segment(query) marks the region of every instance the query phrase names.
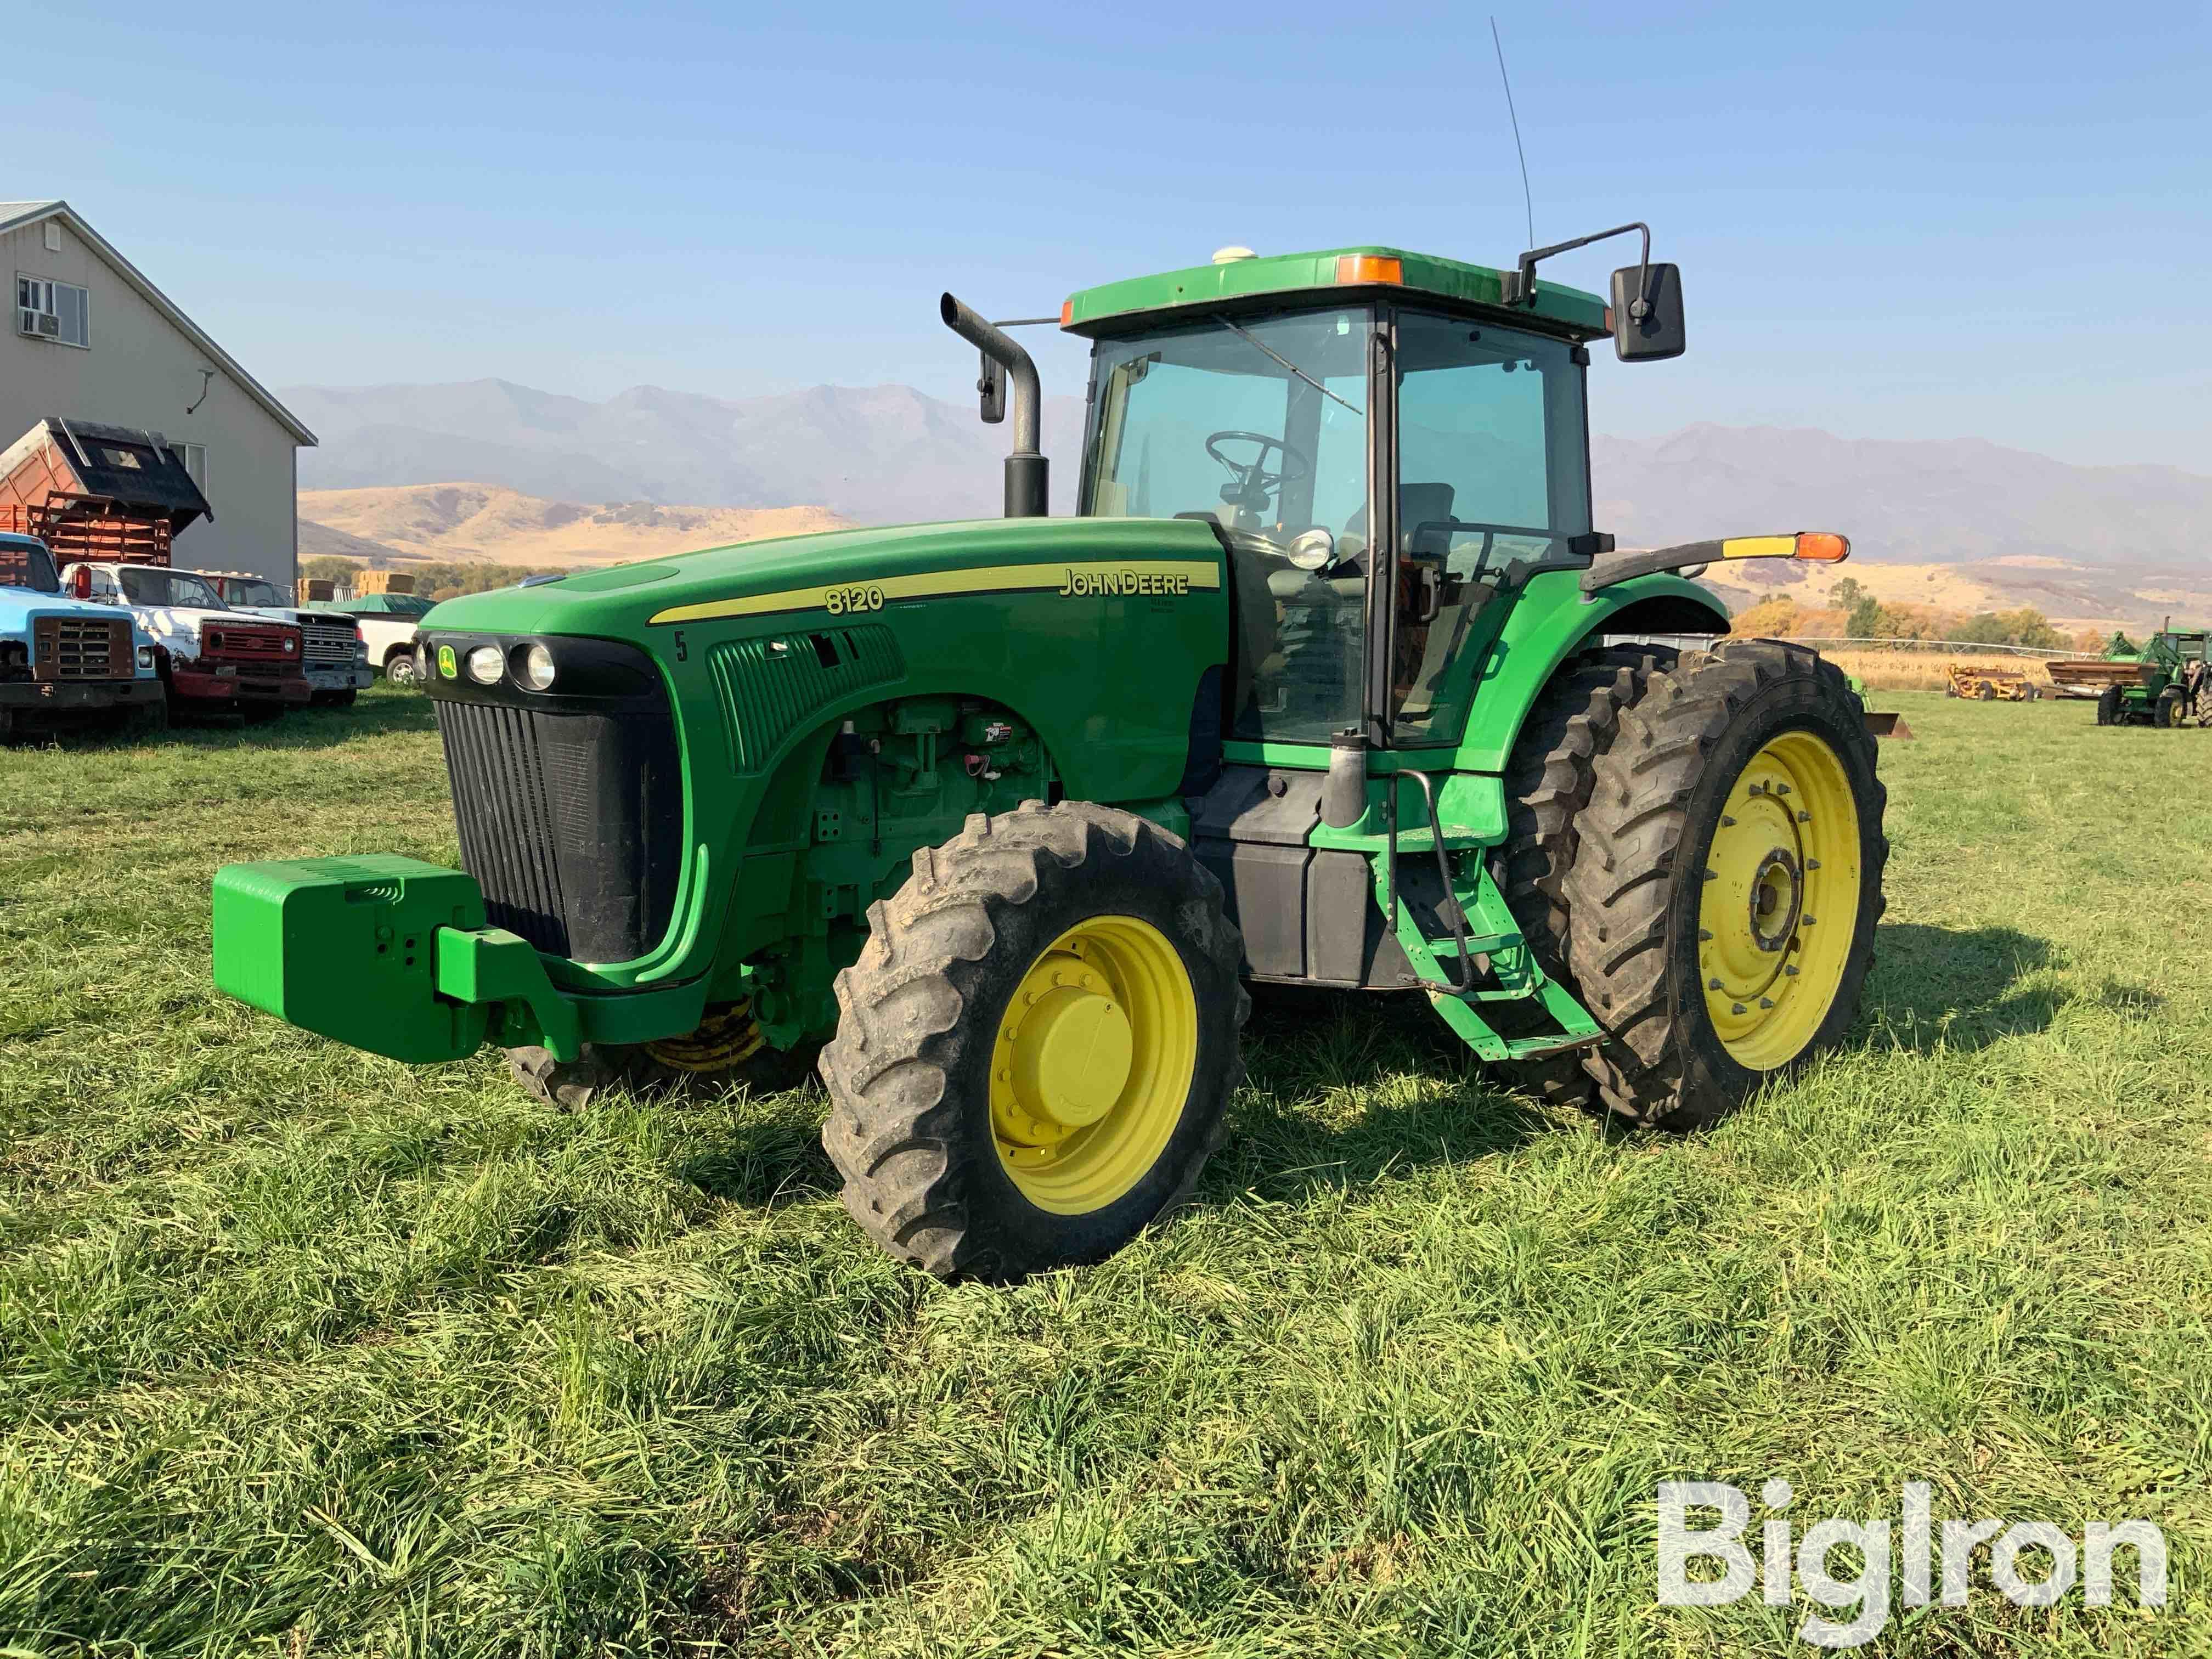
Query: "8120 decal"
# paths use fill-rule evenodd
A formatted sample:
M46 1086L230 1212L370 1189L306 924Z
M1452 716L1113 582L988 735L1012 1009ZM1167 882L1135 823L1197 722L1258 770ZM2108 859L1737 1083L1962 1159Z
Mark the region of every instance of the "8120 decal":
M869 584L828 588L825 592L824 609L832 616L877 611L883 608L884 602L884 590L878 586Z

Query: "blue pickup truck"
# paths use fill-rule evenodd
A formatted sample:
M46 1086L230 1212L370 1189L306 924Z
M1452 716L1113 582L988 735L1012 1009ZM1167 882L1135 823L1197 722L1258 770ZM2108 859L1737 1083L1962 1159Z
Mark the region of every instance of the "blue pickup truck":
M120 718L140 730L166 725L166 702L153 642L127 611L64 596L56 567L45 542L33 537L0 532L0 738L29 724L57 724L90 718Z

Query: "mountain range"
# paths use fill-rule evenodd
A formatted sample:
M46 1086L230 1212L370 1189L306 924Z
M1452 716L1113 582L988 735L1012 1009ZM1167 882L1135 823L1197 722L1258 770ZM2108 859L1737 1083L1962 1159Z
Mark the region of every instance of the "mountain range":
M2212 478L2159 465L2081 466L1977 440L1853 440L1816 430L1699 425L1658 438L1594 437L1592 454L1596 520L1625 546L1651 546L1722 534L1829 526L1850 534L1859 567L1902 566L1869 586L1975 604L2033 604L2055 617L2135 622L2212 607L2212 577L2203 552L2212 536ZM540 499L533 507L504 504L505 523L603 515L623 503L685 510L812 507L860 525L995 514L1010 430L906 386L832 386L738 400L641 386L600 402L488 380L441 385L287 388L280 395L323 439L299 458L302 492L356 491L467 482ZM1084 413L1081 399L1058 396L1044 402L1044 448L1054 459L1054 510L1070 507ZM303 547L324 531L379 544L385 508L361 498L326 520L303 493ZM446 528L405 550L501 558L502 539Z

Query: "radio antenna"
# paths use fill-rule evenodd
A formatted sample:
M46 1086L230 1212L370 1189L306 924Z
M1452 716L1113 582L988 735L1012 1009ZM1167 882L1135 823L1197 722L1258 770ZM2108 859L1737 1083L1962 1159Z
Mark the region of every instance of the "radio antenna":
M1494 15L1489 20L1516 148L1524 192L1524 205L1527 215L1528 244L1533 246L1535 241L1533 225L1533 200L1529 187L1525 151L1519 130L1500 39Z

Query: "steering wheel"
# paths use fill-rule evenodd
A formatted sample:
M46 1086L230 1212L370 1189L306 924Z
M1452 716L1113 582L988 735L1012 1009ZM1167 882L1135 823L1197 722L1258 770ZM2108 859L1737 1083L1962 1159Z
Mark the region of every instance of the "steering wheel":
M1246 430L1231 429L1212 432L1205 441L1206 453L1228 471L1233 482L1221 490L1222 501L1243 511L1260 513L1285 482L1304 478L1312 474L1311 459L1279 437ZM1257 447L1250 461L1240 462L1223 453L1218 446L1226 441L1244 441ZM1279 452L1282 459L1278 468L1270 471L1263 464L1270 452Z

